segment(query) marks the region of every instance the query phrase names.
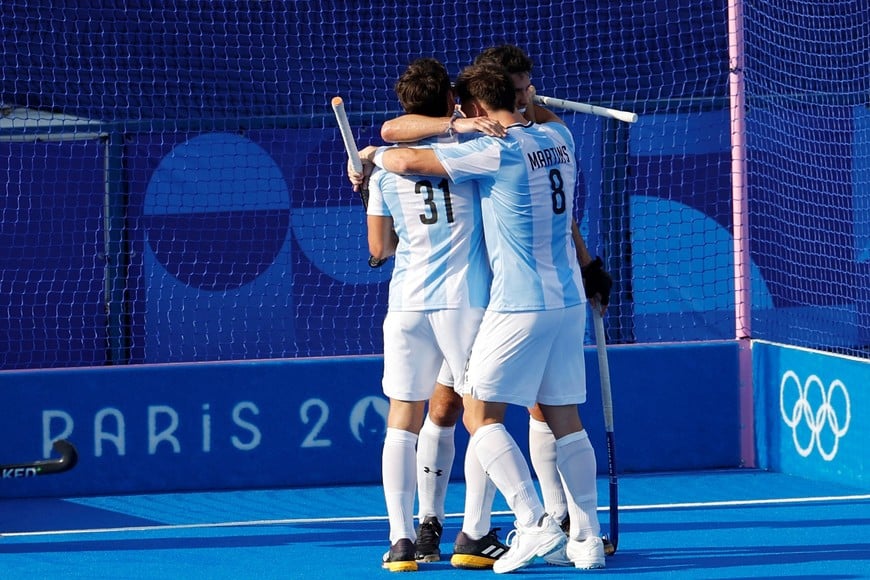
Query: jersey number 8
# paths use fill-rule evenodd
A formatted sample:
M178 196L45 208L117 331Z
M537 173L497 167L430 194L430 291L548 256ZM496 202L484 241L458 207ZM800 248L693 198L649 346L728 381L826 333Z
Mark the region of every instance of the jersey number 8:
M549 173L549 177L551 192L553 212L556 214L563 214L566 210L566 197L564 189L564 182L560 172L558 169L551 169Z

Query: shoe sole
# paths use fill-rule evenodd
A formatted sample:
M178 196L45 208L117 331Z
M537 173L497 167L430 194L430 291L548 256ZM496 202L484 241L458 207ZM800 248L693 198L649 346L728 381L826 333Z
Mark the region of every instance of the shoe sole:
M418 566L416 561L400 561L396 562L387 562L383 563L382 567L387 570L391 572L412 572L418 570Z
M419 555L415 558L418 563L431 563L440 561L440 554L429 554L427 555Z
M535 557L543 557L555 551L563 545L566 540L563 534L553 538L550 542L539 547L537 551L532 554L526 561L519 562L514 566L508 569L497 570L493 566L493 571L500 574L509 573L522 568L528 565L533 561Z
M453 567L460 569L472 569L476 570L483 569L491 569L496 560L491 558L467 554L454 554L451 558L450 562Z

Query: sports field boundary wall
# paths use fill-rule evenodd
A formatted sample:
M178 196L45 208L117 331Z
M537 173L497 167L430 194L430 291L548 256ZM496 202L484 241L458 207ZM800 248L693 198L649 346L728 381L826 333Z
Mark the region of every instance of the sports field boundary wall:
M866 489L870 488L870 454L867 447L870 440L870 361L863 359L764 341L753 341L752 350L758 463L761 468L816 480L851 485Z
M81 458L74 470L54 476L25 479L4 478L0 497L68 496L177 491L369 484L380 482L382 446L388 403L380 388L383 360L381 356L363 356L208 363L183 363L89 368L7 371L0 373L0 393L7 409L16 409L0 425L0 463L13 463L51 456L51 440L64 437L76 444ZM621 473L735 468L740 466L740 412L736 379L738 371L738 343L722 342L618 346L608 347L613 390L618 465ZM580 408L598 456L599 471L606 473L607 462L595 347L585 347L589 401ZM523 408L511 407L506 424L523 449L527 448L528 414ZM467 435L459 425L453 478L461 478Z

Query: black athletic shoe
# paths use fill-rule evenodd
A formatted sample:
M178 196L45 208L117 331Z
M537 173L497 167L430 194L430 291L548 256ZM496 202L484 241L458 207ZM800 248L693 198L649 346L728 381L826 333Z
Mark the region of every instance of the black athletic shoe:
M443 530L442 524L438 521L437 517L431 516L427 516L418 527L416 533L417 533L416 552L415 557L418 562L435 562L440 560L440 543Z
M451 561L453 567L464 569L491 569L495 561L508 551L509 547L498 539L497 532L499 528L494 528L488 534L477 540L473 540L464 533L460 531L455 541Z
M384 554L383 559L382 567L392 572L403 572L418 571L418 566L415 557L415 545L410 539L404 538L392 545L389 551Z

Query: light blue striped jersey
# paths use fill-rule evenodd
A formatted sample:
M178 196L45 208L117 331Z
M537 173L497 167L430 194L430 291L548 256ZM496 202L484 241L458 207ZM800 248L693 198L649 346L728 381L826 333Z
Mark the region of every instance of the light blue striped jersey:
M376 168L370 177L368 215L390 216L399 239L390 286L388 307L390 311L419 311L487 306L491 276L484 245L481 207L476 183L457 185L443 177L398 175Z
M458 184L473 182L478 184L483 214L486 245L493 274L489 310L503 312L559 309L585 303L581 274L571 233L574 191L577 171L574 140L568 128L558 123L511 125L505 138L483 136L463 143L435 147L436 154L450 177Z

